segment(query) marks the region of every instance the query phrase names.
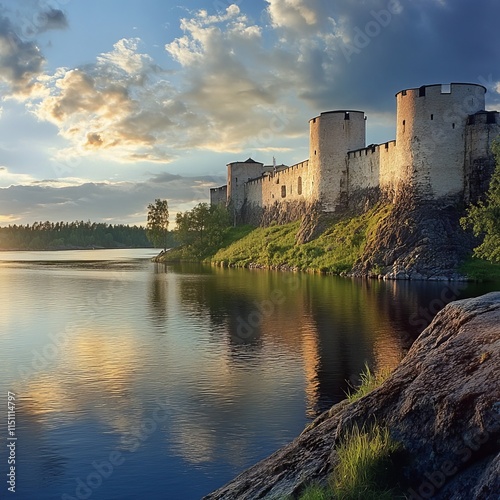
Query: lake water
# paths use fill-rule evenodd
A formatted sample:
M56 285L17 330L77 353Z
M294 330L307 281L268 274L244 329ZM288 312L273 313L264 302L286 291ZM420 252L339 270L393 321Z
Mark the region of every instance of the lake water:
M343 398L351 383L355 383L366 362L376 370L396 365L417 335L445 302L495 290L495 285L480 285L363 281L313 275L213 268L196 265L163 266L150 262L153 249L50 252L0 252L0 439L8 442L7 416L8 392L15 393L15 448L16 498L34 500L57 499L198 499L297 436L311 419ZM9 449L3 443L0 454L0 498L6 498Z

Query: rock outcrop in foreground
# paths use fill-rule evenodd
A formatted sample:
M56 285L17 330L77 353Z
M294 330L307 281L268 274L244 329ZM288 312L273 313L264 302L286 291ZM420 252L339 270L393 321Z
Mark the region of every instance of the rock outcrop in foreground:
M444 308L415 342L405 359L382 386L354 403L342 402L321 416L293 442L248 470L226 485L210 495L205 499L245 499L297 497L306 485L312 481L325 482L336 459L335 448L341 438L356 424L360 427L375 422L388 428L393 439L400 442L405 450L400 473L406 483L404 492L408 498L424 498L466 500L498 499L500 490L500 291L477 298L457 301Z

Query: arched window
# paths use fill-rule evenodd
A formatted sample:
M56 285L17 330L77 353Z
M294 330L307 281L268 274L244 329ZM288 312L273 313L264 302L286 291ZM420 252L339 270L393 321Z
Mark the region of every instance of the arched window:
M297 185L297 191L298 195L302 195L302 179L299 175Z
M281 197L284 198L286 197L286 187L287 186L283 185L281 187Z

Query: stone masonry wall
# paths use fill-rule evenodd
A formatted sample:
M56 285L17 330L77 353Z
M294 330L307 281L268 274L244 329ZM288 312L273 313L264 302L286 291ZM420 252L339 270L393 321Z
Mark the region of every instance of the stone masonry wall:
M224 196L238 213L244 208L247 215L242 219L262 220L264 212L266 220L278 213L281 220L289 207L317 205L327 212L357 208L365 209L381 196L394 203L402 196L425 200L447 199L467 202L475 200L484 190L494 165L491 153L491 143L500 133L500 113L484 111L486 90L482 85L459 83L447 85L431 85L401 91L396 95L397 111L396 140L365 147L365 113L358 111L334 111L322 113L310 121L310 159L290 167L274 169L250 160L228 164L228 186L211 190L211 203L223 203ZM304 210L290 210L290 221Z
M210 189L210 201L211 205L221 205L225 206L227 202L227 185L219 187Z
M305 161L287 168L278 170L274 172L269 172L257 179L250 180L246 185L246 199L252 203L257 204L263 207L268 207L277 202L286 201L290 202L310 200L313 195L312 190L312 183L308 166L310 162Z
M466 84L453 84L449 85L433 85L401 91L397 95L397 131L396 135L398 174L399 181L412 187L417 197L425 199L437 199L445 197L455 197L462 194L464 185L465 134L468 116L485 108L485 89L481 85Z

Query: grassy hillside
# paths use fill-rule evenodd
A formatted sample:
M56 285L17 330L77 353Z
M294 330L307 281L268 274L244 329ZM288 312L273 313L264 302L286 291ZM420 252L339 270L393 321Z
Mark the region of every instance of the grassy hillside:
M306 270L337 274L351 269L353 264L362 253L367 241L371 238L378 223L389 214L392 207L387 205L378 205L371 210L362 215L350 218L333 224L320 236L311 242L299 245L294 242L301 222L255 229L245 236L217 252L209 260L224 266L247 267L251 264L272 267L287 266L301 270Z
M199 262L205 260L210 261L217 249L205 248L203 255L195 254L190 247L180 246L167 251L154 259L158 262L168 263L177 262ZM240 240L255 229L251 226L245 225L241 226L228 228L225 232L222 242L221 247L225 248Z

